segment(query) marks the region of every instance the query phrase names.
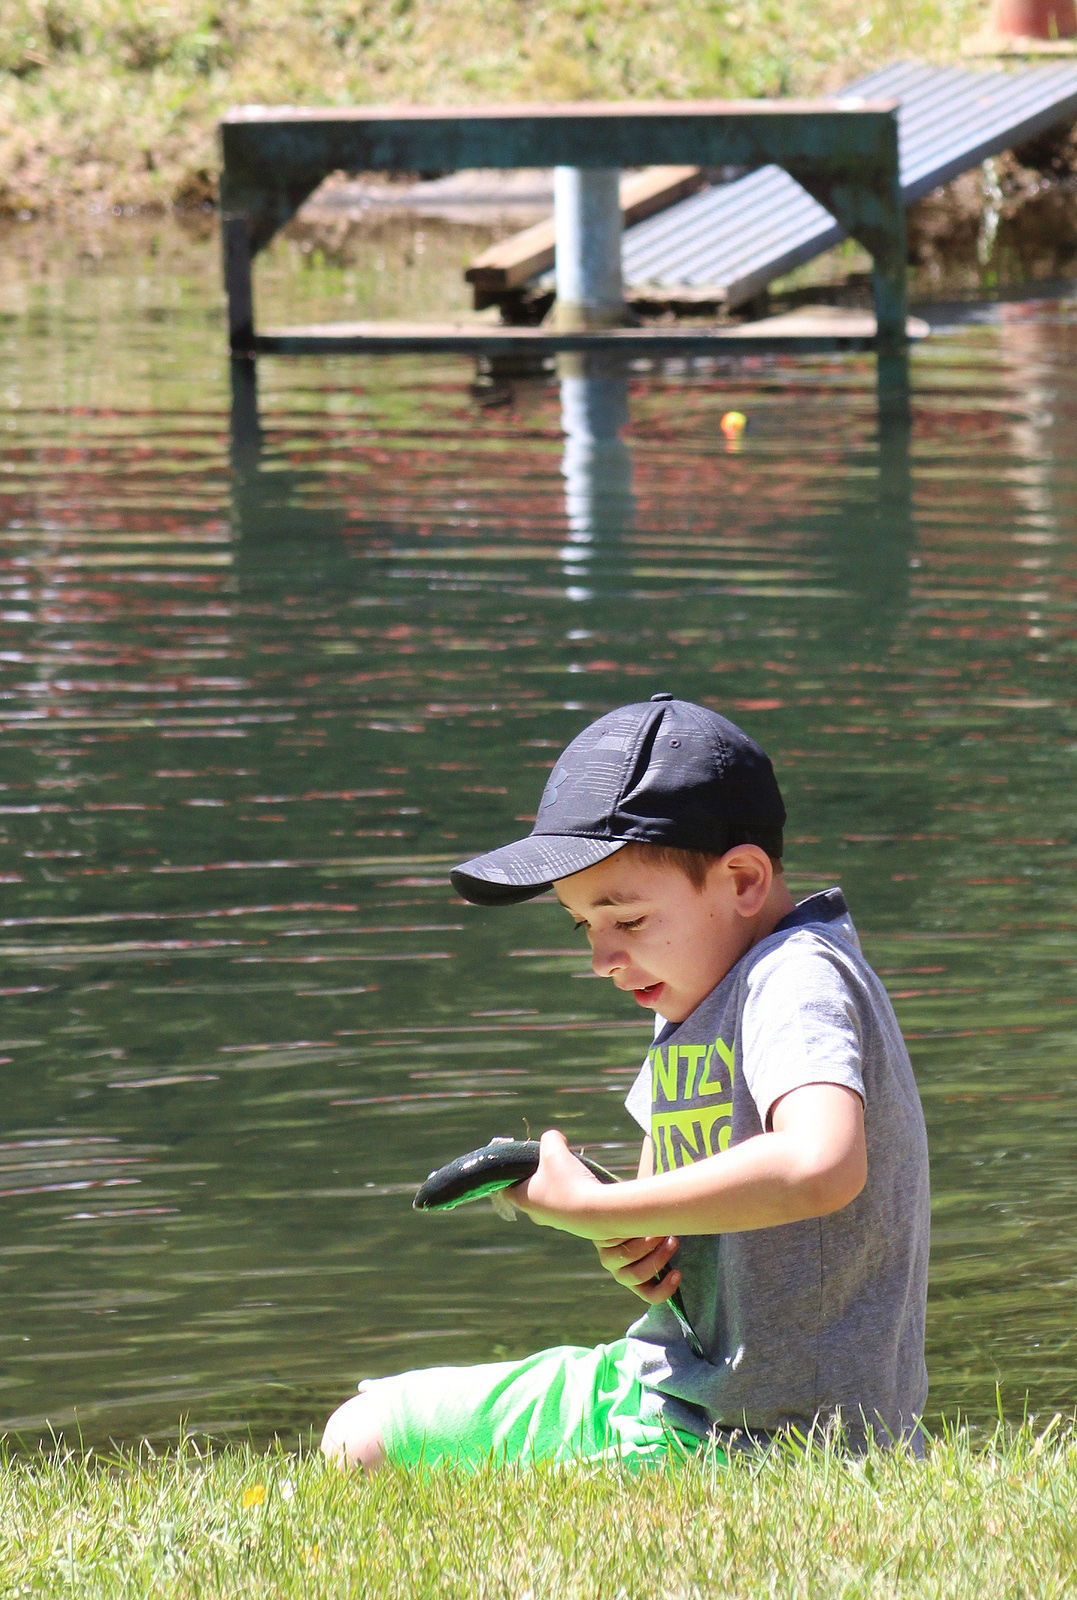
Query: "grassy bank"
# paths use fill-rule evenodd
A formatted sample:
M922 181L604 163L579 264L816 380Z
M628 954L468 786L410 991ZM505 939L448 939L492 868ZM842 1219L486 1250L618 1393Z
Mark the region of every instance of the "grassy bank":
M274 0L5 0L0 38L0 214L38 214L77 205L165 207L211 199L217 178L216 122L235 103L465 102L550 99L785 95L826 92L874 66L905 55L948 60L984 22L987 0L750 0L669 0L659 9L646 0Z
M701 1596L895 1596L1060 1600L1077 1585L1077 1429L1056 1419L1045 1429L1028 1426L978 1443L961 1429L933 1445L925 1462L876 1454L855 1463L822 1453L809 1460L780 1455L715 1473L701 1467L631 1479L613 1471L440 1474L422 1482L391 1472L369 1481L334 1473L317 1458L232 1450L204 1458L191 1446L163 1457L75 1458L0 1462L0 1593L14 1595L77 1593L88 1600L117 1596L390 1596L482 1600L486 1597Z

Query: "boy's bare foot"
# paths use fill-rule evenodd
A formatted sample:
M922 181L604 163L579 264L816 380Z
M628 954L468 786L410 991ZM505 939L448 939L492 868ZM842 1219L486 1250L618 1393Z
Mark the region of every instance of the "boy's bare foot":
M385 1461L380 1429L373 1404L369 1396L361 1390L357 1394L340 1405L329 1418L322 1436L321 1449L328 1459L345 1471L360 1466L367 1472L377 1470Z

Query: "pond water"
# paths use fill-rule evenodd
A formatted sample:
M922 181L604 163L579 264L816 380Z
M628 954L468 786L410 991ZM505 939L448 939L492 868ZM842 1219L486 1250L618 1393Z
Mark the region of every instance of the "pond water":
M447 357L262 361L260 461L233 468L216 246L160 228L104 260L94 241L15 243L0 266L0 888L0 1297L0 1431L31 1447L54 1431L93 1442L195 1432L295 1441L365 1374L617 1335L635 1307L575 1244L476 1207L439 1218L414 1215L410 1195L429 1168L490 1136L558 1126L613 1167L630 1168L637 1140L621 1099L647 1044L646 1018L597 980L556 905L481 911L454 898L447 867L525 827L555 752L594 714L662 688L718 705L773 752L790 810L788 869L798 895L840 880L908 1035L929 1123L935 1201L929 1332L932 1413L989 1421L997 1405L1047 1415L1077 1405L1077 1186L1072 989L1071 723L1077 445L1077 291L931 311L934 333L912 356L912 429L879 435L871 358L690 363L479 382L467 361ZM263 320L319 318L343 295L366 312L450 306L470 241L454 234L449 269L414 245L400 267L312 265L282 246L262 273ZM737 448L717 426L730 408L750 419Z

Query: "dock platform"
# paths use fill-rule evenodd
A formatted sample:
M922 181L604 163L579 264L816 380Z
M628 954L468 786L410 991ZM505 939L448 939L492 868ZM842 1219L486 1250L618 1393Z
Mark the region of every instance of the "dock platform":
M284 355L398 353L458 353L489 358L526 358L567 353L615 353L634 358L681 356L792 353L817 354L874 349L876 337L875 319L870 313L816 306L727 327L664 327L561 331L553 329L474 322L426 323L382 320L266 329L255 338L258 353ZM919 318L906 318L906 336L914 341L927 336L929 326Z
M405 333L369 325L259 331L256 326L252 263L256 255L330 172L452 170L474 167L517 167L776 166L812 195L837 226L860 241L871 255L875 315L868 336L879 353L904 352L908 340L904 216L899 189L896 103L859 97L852 101L706 101L483 108L237 108L222 120L221 214L230 349L236 355L386 348L464 348L525 339L531 349L597 348L562 341L580 336L482 325ZM727 329L672 329L677 349L721 338L725 349L734 345ZM774 329L753 338L752 348L803 346L804 335ZM616 330L605 336L626 349L635 341L658 347L651 330ZM828 350L849 341L835 328L825 335ZM848 338L863 341L863 328Z

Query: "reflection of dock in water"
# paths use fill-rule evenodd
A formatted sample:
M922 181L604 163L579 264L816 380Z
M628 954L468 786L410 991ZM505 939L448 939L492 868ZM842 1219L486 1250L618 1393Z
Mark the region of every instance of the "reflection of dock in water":
M335 431L309 443L304 466L288 455L275 415L235 458L233 492L236 581L243 592L266 566L290 572L300 592L360 592L387 565L394 573L405 618L421 630L431 591L455 582L472 545L482 552L467 589L498 598L541 595L571 602L562 625L608 633L612 618L631 632L636 606L664 602L671 585L679 590L678 613L697 603L717 632L742 611L786 592L796 606L809 571L820 598L810 623L813 635L879 642L889 637L907 607L911 553L915 544L908 418L875 421L861 394L852 407L826 384L791 388L788 401L811 437L825 429L827 444L802 460L775 430L771 381L700 370L685 377L685 421L652 438L652 387L631 363L599 356L561 358L556 375L497 379L498 404L483 403L489 388L460 387L460 444L451 455L451 494L459 512L441 526L430 526L426 497L447 462L436 437L420 444L407 429L410 470L422 461L420 502L412 507L396 452L378 445L377 389L366 390L363 428L351 442ZM735 440L724 439L717 422L733 395L749 414L748 431ZM836 460L851 452L860 463L835 501L830 489ZM330 456L341 464L331 493L309 491L322 480L314 462ZM507 448L515 466L501 479L490 478L489 461L505 464ZM391 439L399 422L395 402L385 418ZM773 536L792 517L796 538ZM403 382L423 385L418 365ZM253 377L255 363L236 363Z

